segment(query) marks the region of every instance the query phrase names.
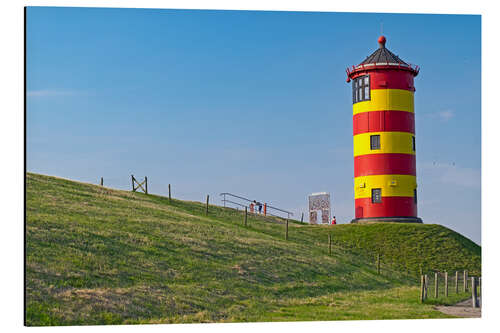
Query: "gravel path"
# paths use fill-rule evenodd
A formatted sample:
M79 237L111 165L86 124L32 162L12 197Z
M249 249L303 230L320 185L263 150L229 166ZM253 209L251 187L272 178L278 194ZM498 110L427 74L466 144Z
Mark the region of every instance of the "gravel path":
M459 317L468 318L481 318L481 308L472 308L472 298L464 301L460 302L453 306L438 306L434 308L443 313Z

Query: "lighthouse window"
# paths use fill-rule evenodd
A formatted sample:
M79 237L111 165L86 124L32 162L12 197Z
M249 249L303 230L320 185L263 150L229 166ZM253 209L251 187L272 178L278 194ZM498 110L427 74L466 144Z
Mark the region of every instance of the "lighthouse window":
M414 152L416 149L415 141L415 137L413 135L412 138L412 148Z
M416 205L417 201L417 191L418 190L414 189L414 202Z
M372 203L381 203L382 201L381 193L381 189L379 188L376 188L372 189Z
M373 150L379 150L380 148L380 135L371 135L370 138L370 149Z
M352 84L353 92L353 103L355 103L363 101L370 100L370 82L369 75L366 75L353 79L353 86Z

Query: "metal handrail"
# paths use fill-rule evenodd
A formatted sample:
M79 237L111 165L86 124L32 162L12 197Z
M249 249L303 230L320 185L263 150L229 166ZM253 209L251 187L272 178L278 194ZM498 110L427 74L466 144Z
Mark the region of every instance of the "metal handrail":
M224 202L228 202L234 204L235 204L242 207L247 207L249 206L243 205L243 204L232 201L230 200L225 199L221 200Z
M220 193L221 196L224 196L224 199L221 201L226 202L224 201L230 202L229 200L225 199L225 195L231 196L243 200L250 202L251 202L255 201L244 197L233 194L232 193L224 192L225 193ZM293 216L293 213L270 205L266 203L267 210L268 209L272 209L288 214L288 216ZM273 214L268 214L271 215Z
M221 201L230 203L243 207L247 208L249 207L240 203L235 202L230 200L224 199L221 200ZM266 216L271 216L281 218L283 217L267 212Z
M253 200L250 200L250 199L239 196L229 193L225 192L226 193L220 193L220 195L229 195L240 199L245 200L249 202L253 202Z

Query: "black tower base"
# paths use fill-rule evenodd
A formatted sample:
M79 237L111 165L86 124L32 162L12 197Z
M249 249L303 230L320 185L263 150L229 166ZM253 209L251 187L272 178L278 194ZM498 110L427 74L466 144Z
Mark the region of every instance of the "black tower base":
M404 223L423 223L422 219L417 217L375 217L371 218L359 218L351 220L351 223L372 223L383 222Z

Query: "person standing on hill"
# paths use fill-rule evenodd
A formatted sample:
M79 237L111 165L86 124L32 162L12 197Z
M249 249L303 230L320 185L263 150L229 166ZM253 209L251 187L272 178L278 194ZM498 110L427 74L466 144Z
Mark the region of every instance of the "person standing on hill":
M263 213L262 212L262 203L258 202L257 201L258 211L259 209L259 214Z
M336 218L334 215L331 223L333 225L337 224L336 223Z

